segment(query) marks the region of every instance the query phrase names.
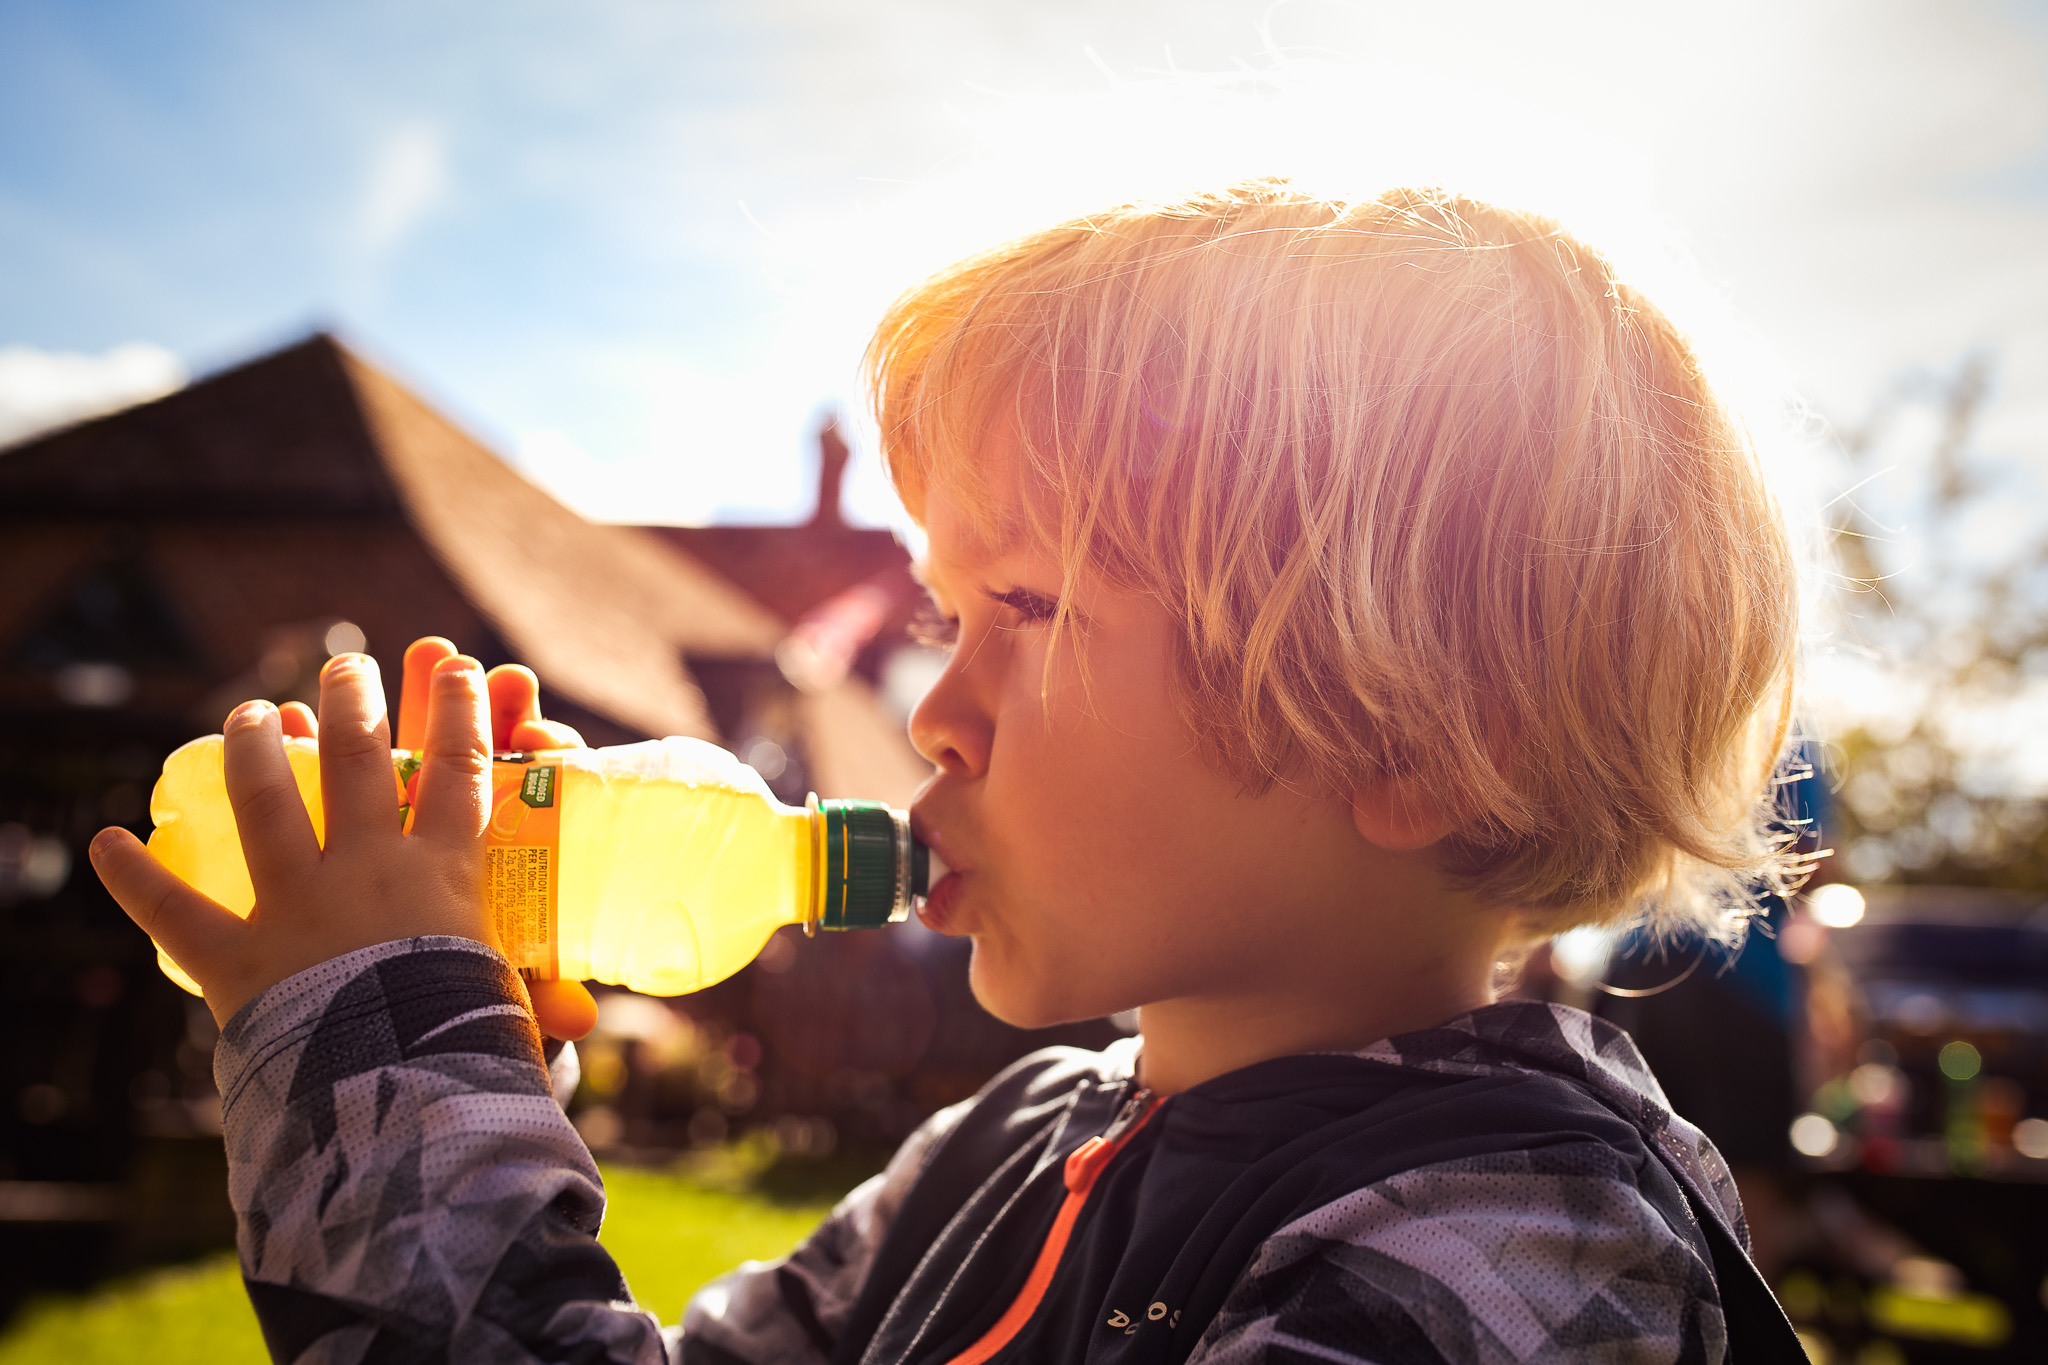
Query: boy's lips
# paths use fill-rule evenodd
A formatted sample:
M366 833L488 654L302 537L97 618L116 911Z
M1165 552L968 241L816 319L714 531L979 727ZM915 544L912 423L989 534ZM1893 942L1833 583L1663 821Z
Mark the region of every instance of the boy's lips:
M957 932L952 923L965 875L957 871L950 871L939 882L932 886L918 909L919 919L929 928L936 932L949 934Z
M956 850L923 812L914 806L911 812L911 826L916 837L928 847L934 859L945 867L945 875L933 883L918 910L919 917L927 927L942 933L958 932L952 925L959 896L969 870L960 864Z

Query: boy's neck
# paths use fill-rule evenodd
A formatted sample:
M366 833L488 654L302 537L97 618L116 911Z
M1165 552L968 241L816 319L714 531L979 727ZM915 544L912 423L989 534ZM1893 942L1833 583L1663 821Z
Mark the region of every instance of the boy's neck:
M1429 945L1435 952L1374 954L1371 961L1330 961L1317 981L1299 980L1235 995L1208 995L1161 1001L1140 1008L1142 1044L1139 1077L1156 1094L1169 1095L1253 1063L1303 1053L1358 1051L1392 1035L1433 1027L1492 1002L1495 965L1503 944L1494 935L1470 935Z

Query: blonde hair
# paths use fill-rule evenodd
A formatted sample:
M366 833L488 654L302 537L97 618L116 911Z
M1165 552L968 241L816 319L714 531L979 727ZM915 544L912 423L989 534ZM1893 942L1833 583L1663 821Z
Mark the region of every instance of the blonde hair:
M1743 427L1710 386L1688 341L1598 255L1548 220L1421 188L1344 203L1264 180L1166 205L1131 205L1056 226L958 263L904 294L881 322L867 358L887 464L913 517L938 482L993 541L1021 532L1058 548L1070 583L1084 569L1153 593L1181 620L1178 692L1219 768L1254 786L1295 781L1338 795L1393 777L1445 804L1457 826L1440 847L1447 867L1540 935L1640 911L1655 927L1700 926L1726 936L1753 892L1790 886L1802 869L1770 827L1773 775L1789 719L1798 611L1796 562L1783 521ZM1012 480L988 468L989 433L1007 434Z

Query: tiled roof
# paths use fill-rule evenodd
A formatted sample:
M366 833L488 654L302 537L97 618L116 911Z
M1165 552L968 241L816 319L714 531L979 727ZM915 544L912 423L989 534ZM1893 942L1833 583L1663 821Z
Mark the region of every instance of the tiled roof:
M909 554L889 530L811 524L775 526L721 525L698 527L661 526L644 528L690 558L702 562L744 589L786 622L795 622L812 608L850 586L893 571L908 576Z
M516 657L532 666L549 687L634 730L650 734L713 734L701 695L683 665L683 656L768 657L783 633L780 622L701 564L661 547L637 529L590 523L531 484L389 378L343 352L341 356L413 526L467 599L487 618Z
M308 692L327 623L352 621L387 664L415 637L444 634L488 663L521 661L540 674L549 712L581 726L595 744L677 733L736 743L746 735L721 735L690 665L729 661L769 674L788 623L674 538L643 529L593 524L554 500L395 380L323 334L162 398L0 451L0 712L29 717L59 706L64 663L118 663L133 676L127 708L198 728L214 726L231 703L257 694L279 700ZM810 781L822 796L874 796L903 804L928 770L865 680L857 676L794 702ZM903 573L904 555L888 533L817 527L708 537L814 570L824 598L847 585L843 574ZM108 658L92 613L107 611L149 625L153 646L130 657Z
M554 500L387 376L323 335L137 407L0 451L0 653L83 565L117 551L141 556L205 656L202 671L218 680L250 668L267 626L325 616L353 619L387 660L416 634L444 633L484 655L497 654L534 666L550 693L627 733L716 736L684 655L769 658L784 629L774 616L705 568L632 529L592 524Z

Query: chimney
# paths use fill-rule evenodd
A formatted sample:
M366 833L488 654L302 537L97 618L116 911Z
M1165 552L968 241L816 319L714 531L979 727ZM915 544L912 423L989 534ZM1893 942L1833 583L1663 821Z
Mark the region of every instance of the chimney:
M817 504L810 525L816 528L837 528L845 525L841 510L841 486L850 454L848 447L841 435L835 417L828 417L819 432L820 461Z

